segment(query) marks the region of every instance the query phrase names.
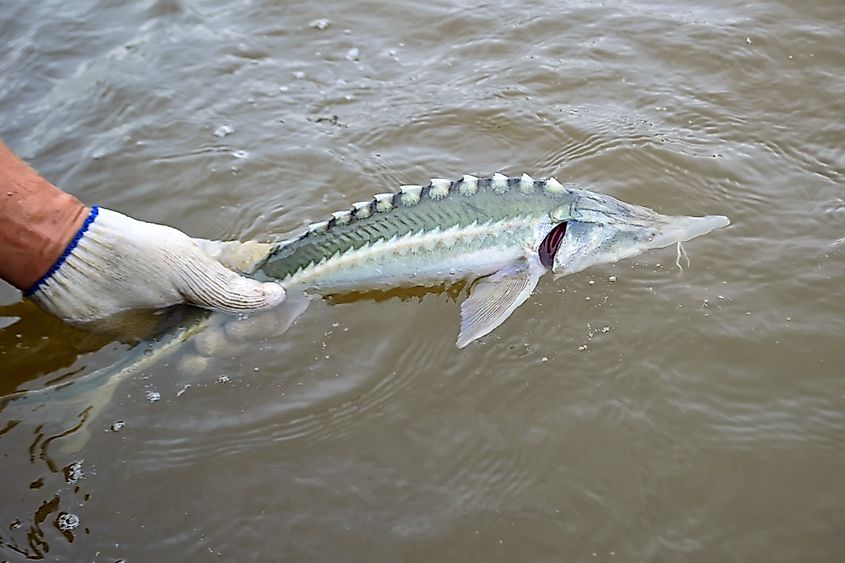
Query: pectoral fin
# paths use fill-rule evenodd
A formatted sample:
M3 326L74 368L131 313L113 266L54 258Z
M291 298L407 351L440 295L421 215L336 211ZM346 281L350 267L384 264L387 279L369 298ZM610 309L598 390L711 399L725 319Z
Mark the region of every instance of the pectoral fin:
M505 321L515 309L525 302L535 288L540 277L546 270L538 260L524 259L476 282L471 289L470 295L461 305L461 330L456 344L458 348L463 348L471 342L489 333Z

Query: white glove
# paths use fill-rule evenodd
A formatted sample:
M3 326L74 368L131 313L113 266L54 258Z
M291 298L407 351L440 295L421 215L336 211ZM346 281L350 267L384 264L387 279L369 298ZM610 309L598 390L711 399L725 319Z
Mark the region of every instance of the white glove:
M285 289L278 282L263 283L240 276L227 266L246 271L273 250L273 245L256 243L222 242L193 239L181 231L167 226L139 221L110 210L94 207L82 228L57 262L27 293L42 308L68 321L83 322L107 316L127 309L143 307L161 307L183 302L230 313L238 313L269 308L282 302L285 297Z

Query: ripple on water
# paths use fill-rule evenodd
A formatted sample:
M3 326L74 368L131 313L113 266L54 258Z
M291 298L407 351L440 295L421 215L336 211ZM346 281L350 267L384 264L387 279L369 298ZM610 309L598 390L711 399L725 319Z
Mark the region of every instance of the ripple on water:
M256 447L284 443L286 448L325 448L353 433L362 422L369 418L382 416L390 407L392 397L425 375L425 358L443 356L442 346L451 352L454 345L434 333L416 335L413 346L397 347L388 335L374 341L366 337L368 324L380 317L379 307L395 307L400 310L416 305L394 301L381 303L364 302L346 306L330 307L324 303L315 303L283 338L270 340L257 338L251 344L253 362L261 366L252 375L230 376L226 392L242 407L228 412L206 412L206 402L213 402L221 387L206 383L221 373L243 374L242 357L226 357L225 346L217 357L212 356L212 368L194 378L190 393L178 401L162 394L165 410L160 409L143 422L154 437L144 445L144 467L175 467L189 465L204 456L236 455ZM307 371L285 368L284 358L292 355L314 354L314 363ZM325 323L335 310L363 308L351 321ZM303 342L304 330L320 324L325 334L321 342ZM172 421L187 416L198 422L189 429L172 427ZM353 356L363 345L370 349L351 366L343 359ZM185 385L179 381L172 381L174 388ZM457 309L452 302L449 307L457 315ZM142 423L133 419L133 427ZM412 326L403 329L413 333Z
M843 136L842 5L836 2L608 3L454 3L384 2L367 11L350 2L315 8L304 3L204 3L201 10L179 0L138 3L13 3L3 34L3 135L48 177L83 199L208 237L249 239L287 232L356 201L432 177L501 171L551 176L673 213L729 215L732 226L686 245L693 265L679 274L671 248L540 286L501 328L461 352L454 348L459 305L433 295L417 302L315 303L285 336L242 337L241 328L207 333L179 354L84 398L93 409L52 398L3 405L2 435L4 543L47 540L53 559L75 560L87 552L151 560L264 559L283 552L289 560L710 560L731 559L834 560L841 554L843 391L842 223ZM83 456L85 480L65 481ZM87 489L96 485L95 503L86 503ZM69 515L79 516L79 527L68 531Z

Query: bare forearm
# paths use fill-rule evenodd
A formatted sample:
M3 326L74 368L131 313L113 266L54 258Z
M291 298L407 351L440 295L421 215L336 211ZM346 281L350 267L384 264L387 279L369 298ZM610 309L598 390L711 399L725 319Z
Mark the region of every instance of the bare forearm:
M16 156L4 143L0 140L0 277L21 289L29 288L55 263L82 225L90 210L73 196L61 191L42 177Z

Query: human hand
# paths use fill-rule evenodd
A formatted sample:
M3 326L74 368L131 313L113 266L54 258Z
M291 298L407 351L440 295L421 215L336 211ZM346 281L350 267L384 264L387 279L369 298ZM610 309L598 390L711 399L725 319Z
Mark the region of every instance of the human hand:
M82 228L53 267L25 293L41 307L67 321L82 322L98 319L127 309L145 307L161 307L184 302L232 314L271 308L285 299L285 289L276 282L263 283L238 275L233 268L245 273L274 249L273 245L254 242L224 242L193 239L175 228L136 220L114 211L94 207Z

